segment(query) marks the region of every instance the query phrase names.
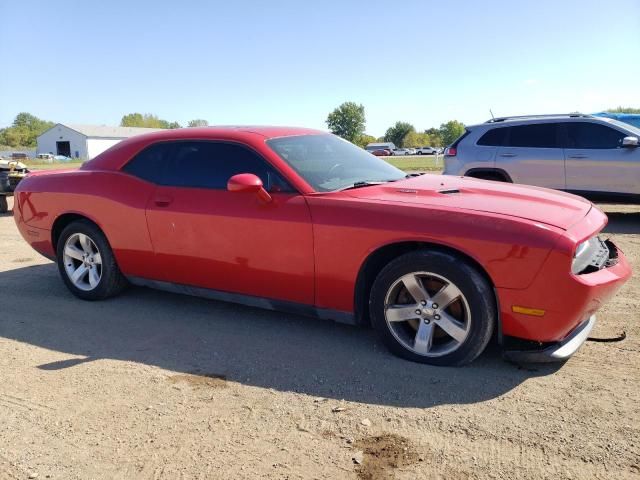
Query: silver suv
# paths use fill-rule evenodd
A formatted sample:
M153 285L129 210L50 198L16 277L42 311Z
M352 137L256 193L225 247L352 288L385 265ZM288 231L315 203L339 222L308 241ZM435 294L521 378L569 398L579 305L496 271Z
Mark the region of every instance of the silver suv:
M616 120L578 114L494 118L480 125L468 126L464 134L445 150L445 165L444 174L469 176L484 179L527 184L569 191L585 195L600 194L629 196L640 200L640 129Z

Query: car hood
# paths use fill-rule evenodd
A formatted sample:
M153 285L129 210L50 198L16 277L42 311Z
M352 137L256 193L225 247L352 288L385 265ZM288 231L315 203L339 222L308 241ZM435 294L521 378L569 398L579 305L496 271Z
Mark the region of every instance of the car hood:
M567 229L586 216L592 206L591 202L574 195L544 188L462 177L425 174L396 182L350 190L345 192L355 198L439 207L458 208L467 210L493 213L526 219L560 228Z

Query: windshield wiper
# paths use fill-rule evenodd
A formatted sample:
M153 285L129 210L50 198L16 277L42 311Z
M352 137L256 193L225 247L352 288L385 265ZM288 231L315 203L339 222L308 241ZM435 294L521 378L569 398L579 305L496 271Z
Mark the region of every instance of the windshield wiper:
M336 190L337 191L341 191L360 188L369 186L380 185L388 182L385 181L359 181Z

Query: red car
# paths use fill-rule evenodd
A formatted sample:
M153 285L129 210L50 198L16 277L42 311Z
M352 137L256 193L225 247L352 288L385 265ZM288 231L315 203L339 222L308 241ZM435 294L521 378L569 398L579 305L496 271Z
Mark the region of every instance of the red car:
M565 359L578 349L593 326L596 312L632 274L626 259L615 245L598 237L608 218L588 201L576 196L539 188L466 178L431 175L410 176L338 137L309 129L266 127L169 129L124 140L74 171L37 172L25 177L16 190L15 220L22 235L38 252L56 261L63 280L73 294L89 301L115 296L129 283L357 324L371 323L392 352L414 361L439 365L460 365L471 361L483 351L494 333L511 359L543 361Z
M378 149L371 152L371 153L376 156L392 156L392 152L390 150L386 149Z

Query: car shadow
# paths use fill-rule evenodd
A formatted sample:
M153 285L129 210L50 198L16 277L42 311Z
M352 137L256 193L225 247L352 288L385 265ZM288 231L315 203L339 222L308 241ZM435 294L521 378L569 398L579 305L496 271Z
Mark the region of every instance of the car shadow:
M604 230L606 233L623 234L636 234L640 233L640 211L636 212L608 212L607 215L609 220L607 225Z
M430 407L443 404L464 404L480 402L500 396L531 377L553 374L559 365L544 365L533 368L521 368L503 361L497 346L493 345L470 366L459 368L439 368L409 362L392 356L378 340L372 330L221 302L133 287L119 297L101 302L87 302L74 298L61 283L54 263L0 272L0 290L3 294L0 319L0 336L5 338L68 354L69 358L50 363L31 365L54 376L59 369L82 368L82 364L103 359L114 359L151 365L175 372L219 376L243 384L334 399L343 399L362 403L411 407Z

